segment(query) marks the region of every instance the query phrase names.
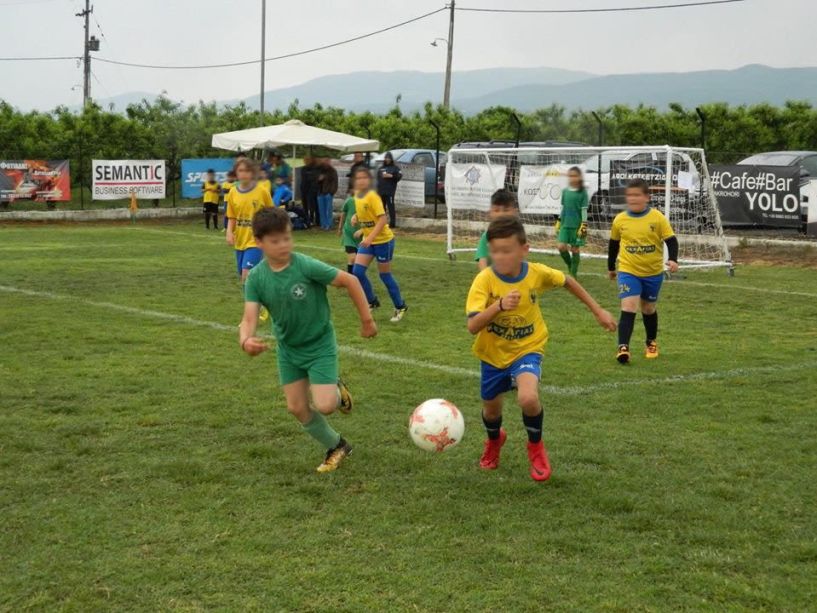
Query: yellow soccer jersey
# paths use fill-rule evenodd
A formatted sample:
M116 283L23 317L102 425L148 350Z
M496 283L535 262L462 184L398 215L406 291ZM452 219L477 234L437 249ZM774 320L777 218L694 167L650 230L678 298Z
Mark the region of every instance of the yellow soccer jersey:
M260 209L273 206L271 196L267 190L256 184L244 192L238 184L227 195L227 205L226 218L235 219L235 228L234 235L235 239L234 248L238 250L245 250L256 246L255 240L252 233L252 220L256 212Z
M235 184L234 182L230 181L224 181L221 185L221 189L225 199L225 204L227 195L232 188Z
M663 247L664 241L673 236L674 232L667 218L659 211L653 208L649 208L639 214L635 214L625 211L617 215L612 224L610 238L621 242L620 247L617 268L619 272L624 272L643 277L662 274L664 270L664 254Z
M385 216L386 214L383 203L379 195L374 191L370 191L361 197L355 196L355 205L358 224L362 229L364 238L368 236L376 224L380 216ZM374 240L372 244L383 244L389 242L395 237L387 222L383 229Z
M504 296L515 290L520 291L521 299L517 309L500 312L490 323L477 334L473 347L474 354L481 360L497 368L506 368L522 356L532 353L543 353L548 339L548 331L538 303L539 296L544 292L554 288L564 286L566 279L563 273L542 264L525 262L518 277L510 278L499 275L490 267L479 273L472 283L466 303L466 312L469 317L481 312Z
M213 182L205 181L202 186L203 198L203 202L206 204L217 204L219 201L219 192L220 190L218 182L214 181Z
M257 182L257 184L272 194L272 184L270 180L268 179L262 179Z

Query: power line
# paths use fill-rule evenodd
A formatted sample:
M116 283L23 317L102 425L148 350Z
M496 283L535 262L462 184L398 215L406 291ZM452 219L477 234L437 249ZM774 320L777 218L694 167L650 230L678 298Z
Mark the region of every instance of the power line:
M309 54L337 47L361 40L420 21L447 10L446 6L408 20L361 35L325 45L313 48L272 57L265 58L265 62L275 61ZM116 65L139 68L181 70L214 69L251 65L261 63L260 59L219 64L201 65L157 65L133 63L95 57L95 61Z
M80 56L52 56L48 57L0 57L0 61L43 61L66 60L80 60L83 58Z
M668 9L686 8L741 3L747 0L708 0L704 1L670 4L639 6L598 8L580 9L500 9L456 6L456 11L490 13L543 14L599 13L620 12L648 11Z

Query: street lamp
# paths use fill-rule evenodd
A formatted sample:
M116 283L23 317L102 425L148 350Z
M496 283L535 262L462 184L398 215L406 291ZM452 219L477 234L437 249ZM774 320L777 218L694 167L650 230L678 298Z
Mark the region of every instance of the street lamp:
M443 105L446 109L449 108L450 102L451 74L452 57L453 49L451 43L451 39L441 38L435 38L430 44L434 47L439 47L440 42L445 44L447 51L447 57L445 77L445 81L443 101Z
M446 44L447 47L448 43L448 40L444 38L436 38L429 44L434 47L439 47L438 42L442 42Z

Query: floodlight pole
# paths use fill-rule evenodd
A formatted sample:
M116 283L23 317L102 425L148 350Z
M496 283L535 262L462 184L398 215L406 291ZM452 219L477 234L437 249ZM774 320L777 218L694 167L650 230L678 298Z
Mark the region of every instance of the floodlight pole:
M260 93L260 113L259 124L262 128L264 125L265 101L265 57L266 35L266 0L261 0L262 7L261 16L261 42Z

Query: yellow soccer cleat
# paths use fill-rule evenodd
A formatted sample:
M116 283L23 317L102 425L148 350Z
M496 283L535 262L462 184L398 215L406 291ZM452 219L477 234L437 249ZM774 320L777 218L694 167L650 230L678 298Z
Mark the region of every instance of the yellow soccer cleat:
M653 340L654 341L649 341L646 347L645 352L645 359L655 359L659 357L659 352L657 342Z
M628 364L631 356L628 345L623 344L619 345L616 356L616 360L621 364Z
M339 378L337 383L340 399L339 409L342 413L347 414L351 412L353 407L353 398L348 387L343 379Z
M264 322L268 321L269 319L269 312L266 307L261 307L259 314L259 321Z
M317 473L324 473L331 472L337 469L345 458L351 454L352 448L342 437L335 448L328 450L324 462L317 467Z

